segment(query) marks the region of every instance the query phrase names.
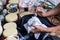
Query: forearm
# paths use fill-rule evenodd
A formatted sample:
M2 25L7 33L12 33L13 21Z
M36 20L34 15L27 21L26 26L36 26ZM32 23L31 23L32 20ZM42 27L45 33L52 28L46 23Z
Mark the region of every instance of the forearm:
M60 31L60 25L56 26L53 27L47 29L51 31L49 32L55 32Z
M39 26L36 26L37 29L41 32L53 32L60 31L60 25L58 26L47 28ZM36 31L37 31L37 30L36 29Z
M35 31L38 31L39 30L39 32L48 32L52 31L48 28L47 28L40 26L35 26L38 30Z

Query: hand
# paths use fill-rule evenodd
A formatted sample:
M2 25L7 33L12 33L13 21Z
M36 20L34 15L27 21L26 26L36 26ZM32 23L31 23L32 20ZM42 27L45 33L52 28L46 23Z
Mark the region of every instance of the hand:
M58 30L53 27L47 29L52 33L58 32L56 31Z
M33 23L32 26L36 28L37 25Z
M44 17L46 14L45 10L41 7L37 7L36 10L37 15L42 16Z
M43 27L39 25L33 24L31 25L37 29L32 30L32 32L49 32L48 28Z
M37 7L36 10L36 12L40 12L45 10L41 7Z
M34 29L30 31L33 33L40 32L40 30L38 29Z
M36 28L32 30L31 31L31 32L36 33L36 32L40 32L40 29L37 28L38 25L34 24L31 25Z

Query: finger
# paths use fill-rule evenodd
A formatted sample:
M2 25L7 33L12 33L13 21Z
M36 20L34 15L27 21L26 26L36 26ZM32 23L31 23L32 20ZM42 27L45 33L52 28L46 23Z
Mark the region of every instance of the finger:
M34 33L39 32L39 30L38 29L34 29L30 31Z
M37 16L37 13L33 14L36 16Z
M36 7L36 12L37 14L38 10Z
M32 26L36 26L34 22L32 25Z
M40 9L38 6L36 9L36 12L41 10Z
M41 8L40 6L40 10L43 10L42 6Z
M36 33L34 32L36 31L32 30L29 32Z
M37 8L36 11L36 13L42 13L43 9L39 8Z
M42 17L42 13L37 13L37 15Z

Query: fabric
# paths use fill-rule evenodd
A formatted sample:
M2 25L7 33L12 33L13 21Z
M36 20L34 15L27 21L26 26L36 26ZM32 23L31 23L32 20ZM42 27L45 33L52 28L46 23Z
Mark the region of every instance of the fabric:
M47 0L56 6L57 6L60 2L57 2L57 0Z
M49 36L44 40L60 40L60 38L59 38L55 36Z
M35 0L37 1L33 0L35 1L34 4L36 6L38 6L42 4L45 0Z
M3 15L5 16L8 12L8 10L6 9L3 10Z
M27 7L30 5L36 5L37 6L41 4L40 2L43 2L45 0L21 0L23 1L20 0L19 2L19 6L24 7L22 8Z
M6 5L7 1L8 0L2 0L4 5Z
M30 14L29 15L25 15L24 17L22 17L22 21L19 20L18 23L20 23L19 25L18 28L21 28L18 30L20 34L21 33L22 34L22 36L24 36L27 35L26 31L25 30L24 26L23 26L25 23L27 23L28 20L33 16L35 16ZM40 16L37 16L39 19L43 24L46 25L47 27L52 27L52 26L55 26L52 23L50 23L50 21L46 17L40 17ZM48 36L47 38L45 38L45 40L60 40L60 39L57 38L57 37ZM43 37L44 37L45 33L41 33L39 39L36 40L42 40ZM32 35L32 38L31 37L28 40L35 40L34 36ZM25 38L26 39L25 37L22 38L22 39L20 38L21 40ZM23 31L21 32L21 30ZM20 30L20 29L22 29ZM27 18L27 19L26 19ZM20 21L20 22L19 22ZM21 23L20 22L21 22ZM21 27L20 26L21 26ZM25 34L26 33L26 34ZM30 34L29 34L30 35Z
M2 30L1 19L0 21L0 36L1 36L3 29Z
M54 24L55 25L60 25L60 15L59 17L60 14L56 16L51 16L50 18L50 22Z
M1 21L5 18L4 17L3 15L0 15L0 19Z
M32 27L32 25L33 23L37 25L39 25L43 27L47 28L47 26L41 23L41 21L35 16L34 16L30 19L29 20L25 25L24 23L24 26L28 32L29 33L31 32L29 31L36 28ZM40 33L36 33L34 34L36 39L38 39L40 35ZM47 33L43 38L43 40L47 37L49 33Z
M50 27L54 26L46 17L42 17L38 16L39 19L42 23L48 27ZM49 35L46 39L45 37L45 40L60 40L60 38L56 37L53 36L53 37ZM45 33L41 33L41 35L38 40L42 40L43 36L44 38Z
M27 4L25 4L29 2L29 0L20 0L19 2L19 6L23 7L23 8L27 7Z
M42 2L49 2L54 5L56 6L59 2L58 2L54 0L21 0L23 1L20 0L19 5L19 6L24 7L28 7L28 5L33 5L38 6L42 4Z

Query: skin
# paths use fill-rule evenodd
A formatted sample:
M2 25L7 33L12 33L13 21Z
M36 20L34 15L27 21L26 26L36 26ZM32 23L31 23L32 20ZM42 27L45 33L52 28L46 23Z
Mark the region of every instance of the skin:
M36 10L35 16L36 15L37 16L38 15L43 17L47 17L55 15L59 15L60 11L59 12L60 8L60 2L55 8L47 12L41 7L37 7ZM38 25L33 24L31 25L37 29L32 30L30 31L34 33L37 32L55 32L60 31L60 25L54 26L49 28L45 28ZM40 14L36 12L38 12L43 12Z
M47 17L55 15L58 15L60 13L59 9L60 11L60 2L55 8L47 12L41 7L37 7L36 9L36 14L40 16ZM41 13L37 13L38 12L43 12Z

